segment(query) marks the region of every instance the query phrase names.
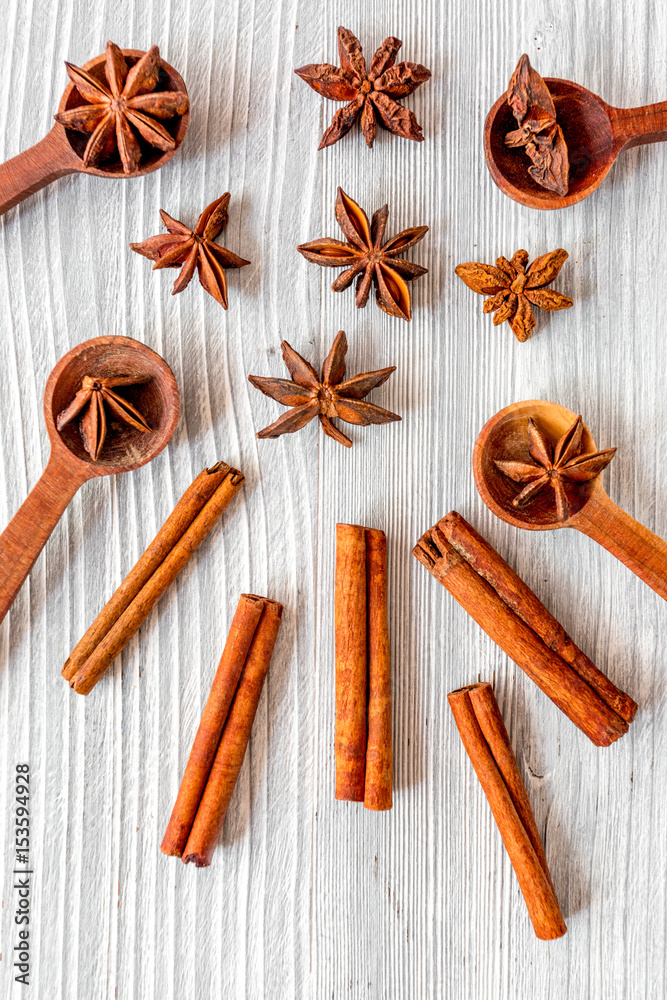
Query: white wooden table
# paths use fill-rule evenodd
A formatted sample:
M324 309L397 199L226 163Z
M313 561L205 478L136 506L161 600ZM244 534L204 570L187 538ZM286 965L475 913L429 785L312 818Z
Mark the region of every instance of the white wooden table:
M67 177L0 219L0 523L6 523L35 483L49 455L40 402L47 375L62 353L92 335L127 334L146 342L169 360L182 392L181 420L168 450L139 472L85 484L54 533L0 631L0 779L2 882L0 989L3 997L161 1000L342 998L432 1000L646 1000L665 996L667 810L666 605L606 552L575 532L521 533L494 519L476 494L471 471L471 447L486 418L510 402L539 396L581 411L601 447L619 446L605 481L612 498L658 534L667 537L665 273L666 148L652 145L626 153L593 198L560 213L537 213L509 201L493 186L482 157L483 118L524 50L543 75L574 79L621 107L667 98L667 17L660 3L546 0L253 1L4 0L0 36L0 158L7 159L45 135L65 84L64 58L79 64L103 50L107 38L136 49L155 43L187 82L193 111L187 141L165 169L136 182ZM641 705L630 733L610 749L597 750L490 641L409 553L421 532L456 508L496 546L601 668ZM336 520L385 527L389 543L395 773L395 808L386 816L334 801L333 567ZM284 601L284 623L224 832L210 869L198 871L162 856L158 848L233 610L242 590ZM198 472L219 458L238 466L248 478L245 492L90 697L75 696L59 674L69 651ZM477 678L493 680L543 838L569 932L554 944L535 940L510 864L450 717L446 693ZM328 151L316 152L320 136L334 111L292 73L294 66L336 59L336 27L341 23L356 31L368 57L389 33L404 39L403 58L429 65L434 77L406 102L423 124L426 141L416 145L382 133L370 152L357 129ZM341 327L349 335L349 372L397 364L397 373L372 399L404 415L402 424L353 431L350 452L320 434L315 425L279 441L258 441L253 434L283 411L248 385L247 374L284 376L278 345L283 337L318 365ZM370 212L389 202L389 232L425 222L432 230L411 257L430 269L414 288L414 319L409 326L328 287L335 274L305 263L294 247L320 235L339 236L332 211L338 183ZM532 257L560 245L571 253L555 286L576 300L571 311L540 317L533 339L522 345L482 313L482 301L453 276L456 263L527 249ZM159 207L188 222L225 189L233 194L224 244L253 262L231 276L228 313L195 284L172 299L170 274L158 274L127 245L160 231ZM14 772L24 760L31 767L31 990L14 983Z

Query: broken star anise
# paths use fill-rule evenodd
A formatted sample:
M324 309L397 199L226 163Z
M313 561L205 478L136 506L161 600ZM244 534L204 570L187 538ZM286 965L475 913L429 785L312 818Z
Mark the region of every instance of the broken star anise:
M377 304L387 314L410 321L411 317L411 295L408 283L427 273L427 269L415 263L399 260L399 256L421 241L428 230L428 226L413 227L405 230L383 243L388 216L387 204L376 211L370 224L366 213L339 186L335 209L337 221L347 239L347 243L326 237L298 246L298 250L307 260L326 267L346 267L345 271L336 278L331 287L333 291L343 291L356 278L356 302L358 309L366 306L371 286L375 283Z
M172 294L176 294L184 290L193 276L196 266L198 270L200 285L227 310L228 304L225 268L239 268L247 265L251 262L241 258L214 241L227 224L230 193L228 192L207 207L200 216L193 231L160 209L160 216L169 233L151 237L141 243L129 244L132 250L154 261L153 270L168 267L183 267L174 284Z
M534 462L508 461L495 461L496 466L506 475L516 482L529 484L511 501L514 506L522 506L549 485L554 489L558 521L565 521L569 517L570 509L565 490L565 485L586 482L596 478L611 461L617 448L593 452L582 453L583 426L580 414L554 446L542 433L532 418L528 419L529 452Z
M347 423L359 425L381 424L401 420L401 417L379 406L362 401L371 390L383 384L395 370L395 366L358 375L343 381L346 371L345 358L347 342L344 331L339 331L323 365L321 380L312 366L284 340L281 345L284 362L293 380L247 376L252 385L271 398L291 408L273 423L257 433L257 438L273 438L299 430L317 416L324 433L346 447L352 447L352 441L332 423L332 418L339 418Z
M495 311L493 322L497 326L507 320L518 341L524 342L529 338L535 325L535 319L532 306L537 306L544 310L553 311L569 308L573 305L573 300L560 293L543 287L555 280L568 254L564 249L557 249L535 259L526 269L529 254L524 250L518 250L509 261L503 255L496 260L496 267L475 262L460 264L455 269L455 273L470 289L479 294L492 296L484 302L484 313Z
M56 426L59 432L76 417L82 414L80 420L80 430L84 447L93 460L97 461L104 444L107 432L106 406L109 410L112 417L143 432L150 432L151 428L137 409L113 390L122 387L141 384L150 381L150 375L104 377L84 376L81 387L68 407L59 413L56 419Z
M430 70L419 64L404 61L395 66L395 59L403 42L394 37L387 37L374 55L368 71L359 40L347 29L340 26L337 31L340 68L330 64L309 64L293 71L320 95L332 100L348 102L334 116L319 145L319 150L335 143L350 130L357 118L361 115L361 129L368 146L372 147L376 134L376 122L395 135L420 142L425 139L414 114L393 99L410 95L431 76Z
M506 134L504 143L509 147L523 147L533 164L528 169L529 174L537 184L562 196L567 195L569 183L569 162L568 151L561 127L557 123L554 102L544 81L531 66L528 56L524 53L519 61L508 86L507 99L512 109L519 128Z
M158 120L184 115L188 108L188 94L178 91L155 91L160 74L160 56L158 46L153 46L129 69L121 49L109 40L106 46L105 74L108 86L83 69L66 62L67 73L80 94L88 103L55 115L56 120L66 128L91 134L83 155L84 165L93 167L117 153L120 158L124 173L131 174L138 169L142 155L139 138L150 146L166 152L175 149L175 140Z

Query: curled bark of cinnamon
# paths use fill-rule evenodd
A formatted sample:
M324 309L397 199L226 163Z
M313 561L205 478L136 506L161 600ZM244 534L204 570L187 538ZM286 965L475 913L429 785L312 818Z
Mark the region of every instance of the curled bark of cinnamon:
M412 552L503 650L597 746L607 746L626 733L637 709L636 703L609 680L573 642L536 596L499 555L457 512L451 512L422 536Z
M461 738L490 806L519 883L535 933L539 939L548 940L562 936L567 929L556 897L544 851L524 784L491 685L487 683L479 683L462 688L449 694L448 699Z
M242 473L221 462L202 472L185 493L153 541L71 653L62 670L63 675L77 693L88 694L112 662L137 631L152 609L210 532L244 482Z
M392 764L390 662L387 611L386 539L383 531L339 523L336 527L335 636L336 652L336 799L363 801L367 808L380 811L392 808Z

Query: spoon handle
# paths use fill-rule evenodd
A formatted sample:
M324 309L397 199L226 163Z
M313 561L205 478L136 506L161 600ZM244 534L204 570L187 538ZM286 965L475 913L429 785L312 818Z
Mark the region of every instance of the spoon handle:
M642 525L604 495L600 497L592 496L581 510L570 521L571 525L600 544L622 562L664 599L667 600L667 542Z
M32 567L62 514L79 487L89 476L59 460L54 460L52 456L43 474L18 511L0 536L0 623L5 616Z
M667 140L667 101L655 104L626 109L609 108L609 116L612 126L615 142L620 143L624 148Z
M67 141L62 126L55 125L47 135L40 142L0 165L0 216L14 206L58 178L81 169L81 163Z

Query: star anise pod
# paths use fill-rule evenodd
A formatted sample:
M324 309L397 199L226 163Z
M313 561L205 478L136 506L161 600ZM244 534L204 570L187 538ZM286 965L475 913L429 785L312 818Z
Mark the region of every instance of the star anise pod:
M348 102L334 116L319 145L319 150L335 143L350 130L357 118L361 115L361 129L368 146L372 147L376 134L376 122L395 135L420 142L424 140L421 128L413 113L393 100L410 95L432 75L427 68L416 63L404 62L395 65L395 59L403 42L394 37L388 37L376 52L368 71L359 41L348 29L340 26L338 30L338 44L340 68L330 64L309 64L293 71L319 94L332 100Z
M569 160L567 147L561 127L557 123L554 102L544 81L531 66L528 56L523 54L508 84L507 99L520 128L505 135L505 144L509 147L524 147L533 164L527 171L537 184L562 196L567 195L569 182Z
M495 461L495 465L506 475L516 482L529 484L512 500L514 506L524 505L549 485L554 489L558 520L565 521L569 517L570 509L565 490L566 483L580 483L595 479L611 461L617 448L582 453L583 426L580 414L571 426L553 446L539 429L532 418L528 419L529 453L535 462L507 461Z
M112 389L133 385L143 384L150 381L150 376L134 376L96 377L84 376L81 387L68 407L59 413L56 419L56 426L59 432L76 417L82 414L80 421L80 429L84 447L93 460L97 461L104 444L107 432L106 406L110 412L111 416L122 422L143 432L150 432L151 428L136 408Z
M503 255L496 260L496 267L475 262L460 264L455 269L455 273L470 289L479 294L492 296L484 302L484 313L495 311L493 322L496 326L507 321L518 340L522 342L529 338L535 325L535 319L532 306L537 306L544 310L553 311L569 308L573 305L573 300L560 293L543 287L555 280L568 254L564 249L557 249L535 259L526 269L529 254L524 250L518 250L509 261Z
M413 227L401 232L383 244L388 215L387 204L376 211L370 224L366 213L339 186L335 209L337 221L347 239L348 243L325 237L297 247L298 251L308 260L322 266L347 268L331 285L333 291L343 291L356 278L356 303L358 308L364 308L368 300L371 284L375 284L377 305L387 314L410 321L411 317L411 295L408 283L427 273L427 269L415 263L399 260L398 256L421 241L428 230L429 226Z
M189 283L197 267L200 285L227 310L228 304L225 268L239 268L247 265L251 262L241 258L214 241L227 224L230 193L228 192L207 207L200 216L193 231L160 209L160 216L169 233L154 236L141 243L129 244L132 250L154 261L153 270L168 267L183 267L174 284L172 294L180 293Z
M381 424L401 420L401 417L379 406L362 401L371 390L383 384L395 370L395 366L358 375L343 381L346 372L345 357L348 347L345 332L339 331L323 365L321 379L314 368L284 340L281 345L284 362L293 380L248 376L250 383L266 395L291 408L273 423L257 433L257 438L273 438L299 430L317 416L324 433L346 447L352 447L352 441L332 423L332 418L339 418L347 423L359 425Z
M158 46L153 46L129 69L120 47L108 40L106 47L105 73L108 86L83 69L69 63L65 63L69 77L87 104L56 114L54 118L66 128L91 134L83 155L84 165L93 167L116 153L120 157L124 173L131 174L138 169L142 154L139 138L152 147L165 151L175 149L175 140L157 119L167 119L185 114L188 108L188 95L179 91L155 91L160 74L160 56Z

